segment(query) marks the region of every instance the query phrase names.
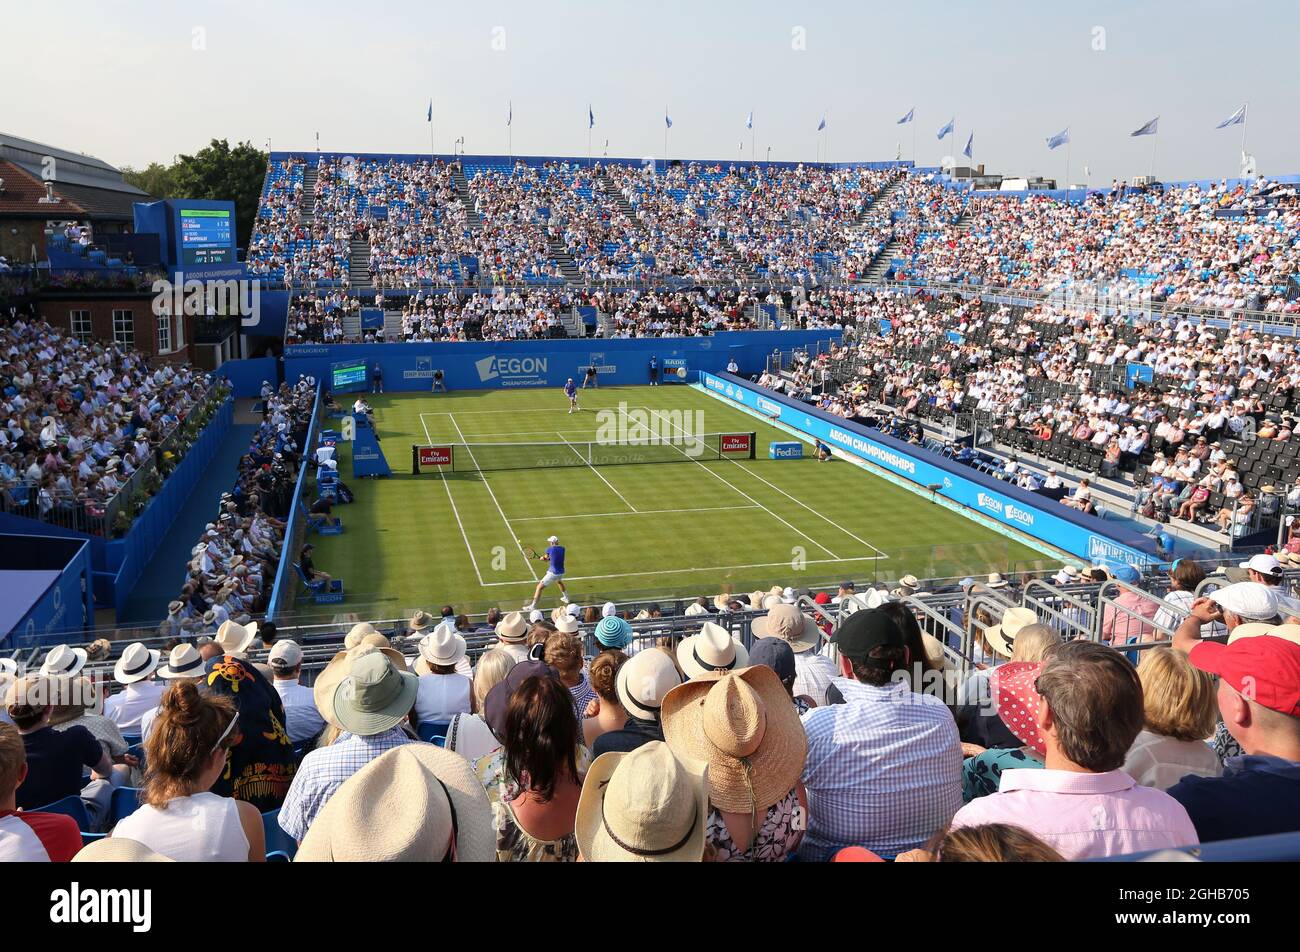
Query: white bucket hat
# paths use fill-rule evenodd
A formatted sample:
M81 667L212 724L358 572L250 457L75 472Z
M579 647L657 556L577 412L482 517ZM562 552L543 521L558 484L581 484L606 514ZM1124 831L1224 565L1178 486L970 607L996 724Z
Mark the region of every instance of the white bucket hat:
M747 666L748 654L743 645L720 626L706 621L698 634L682 640L677 649L677 661L687 678L694 678L710 672L735 670Z
M114 679L120 683L126 685L144 680L157 669L161 656L160 650L147 648L143 643L136 642L129 645L114 666Z

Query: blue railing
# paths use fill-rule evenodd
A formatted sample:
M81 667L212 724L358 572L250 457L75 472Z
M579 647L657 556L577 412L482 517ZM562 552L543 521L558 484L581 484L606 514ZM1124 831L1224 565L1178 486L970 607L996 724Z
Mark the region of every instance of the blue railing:
M318 384L312 411L311 420L306 437L301 448L302 458L284 534L282 548L271 594L267 606L265 617L267 621L273 621L287 608L291 608L295 600L297 581L293 568L305 529L306 517L306 507L302 498L320 424L321 396L321 385Z

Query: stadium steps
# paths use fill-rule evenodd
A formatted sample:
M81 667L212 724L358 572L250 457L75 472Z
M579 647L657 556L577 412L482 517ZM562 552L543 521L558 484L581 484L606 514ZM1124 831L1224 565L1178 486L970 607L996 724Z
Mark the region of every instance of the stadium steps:
M300 222L309 223L314 220L315 187L318 176L317 169L314 165L308 165L304 170L303 188L299 203Z
M761 277L753 267L742 260L738 251L728 237L723 236L718 239L720 246L730 255L736 266L737 276L743 280L762 281Z
M350 242L349 271L349 281L352 288L367 288L373 286L369 267L369 244L366 240L354 238Z
M461 164L456 164L453 169L452 176L457 195L465 207L468 221L473 229L477 230L482 224L482 218L477 209L475 200L470 190L467 178Z
M604 168L602 166L594 177L601 182L605 191L611 198L630 222L639 222L635 211L622 192L608 176Z
M362 337L361 319L359 310L344 311L341 323L347 341L359 341Z
M394 341L399 342L403 340L402 333L402 312L398 311L384 310L384 337L386 341Z
M582 284L582 277L574 259L559 239L548 233L547 237L549 253L558 266L566 283L571 284Z
M907 176L901 176L897 178L872 200L865 204L854 222L854 227L865 227L879 209L891 209L894 203L893 197L907 181Z
M571 338L581 338L586 336L585 326L581 318L578 314L576 308L571 308L567 311L563 311L558 314L559 319L566 332L567 336Z

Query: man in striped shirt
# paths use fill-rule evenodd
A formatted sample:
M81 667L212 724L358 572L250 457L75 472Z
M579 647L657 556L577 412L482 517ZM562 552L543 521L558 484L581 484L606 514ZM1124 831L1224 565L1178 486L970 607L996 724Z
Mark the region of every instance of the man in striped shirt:
M862 846L888 858L926 843L934 833L945 828L962 803L961 788L962 752L956 724L940 698L912 692L904 676L910 662L903 633L888 615L876 609L854 613L832 637L839 650L840 676L832 681L846 701L806 712L802 719L808 738L808 753L802 778L808 795L808 829L799 853L801 860L826 861L844 846Z

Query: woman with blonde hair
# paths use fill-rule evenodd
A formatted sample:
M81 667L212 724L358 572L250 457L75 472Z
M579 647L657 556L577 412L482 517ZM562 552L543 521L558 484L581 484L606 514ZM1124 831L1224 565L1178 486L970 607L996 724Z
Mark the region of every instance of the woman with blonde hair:
M239 711L229 698L200 691L192 681L182 680L172 685L162 697L154 725L146 744L145 802L137 811L118 822L111 835L140 842L155 852L179 862L262 862L265 857L265 841L261 815L251 803L214 794L210 790L226 769L230 751L240 738Z
M1022 828L1008 824L993 823L959 828L936 834L925 849L911 850L897 856L895 862L1064 862L1065 858L1051 846Z
M589 682L598 699L598 709L594 716L587 717L583 723L584 744L590 748L598 737L607 732L622 729L628 716L619 699L616 686L618 671L629 658L625 653L617 649L606 649L591 661L589 671Z
M1216 687L1210 675L1192 666L1185 654L1166 646L1144 650L1137 672L1143 688L1145 726L1135 739L1122 768L1141 785L1166 790L1187 775L1214 777L1221 775L1222 766L1217 755L1205 741L1213 735L1217 719Z
M493 751L500 745L482 716L484 702L489 691L504 679L516 662L514 657L507 651L501 648L494 648L481 655L474 670L470 713L456 714L449 723L445 744L446 749L453 750L472 761Z

